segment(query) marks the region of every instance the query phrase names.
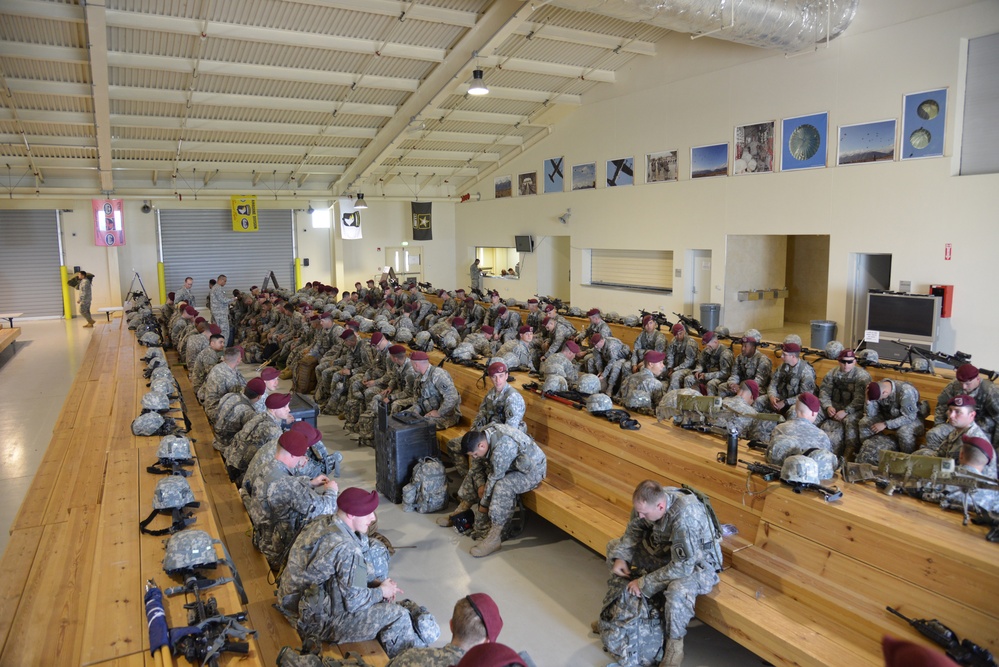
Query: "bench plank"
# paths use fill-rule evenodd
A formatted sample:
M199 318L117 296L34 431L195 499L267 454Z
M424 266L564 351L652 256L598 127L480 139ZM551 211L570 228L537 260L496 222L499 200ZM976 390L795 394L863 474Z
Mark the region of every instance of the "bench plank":
M0 655L8 638L10 629L24 590L44 529L40 526L30 528L11 532L10 540L0 562Z

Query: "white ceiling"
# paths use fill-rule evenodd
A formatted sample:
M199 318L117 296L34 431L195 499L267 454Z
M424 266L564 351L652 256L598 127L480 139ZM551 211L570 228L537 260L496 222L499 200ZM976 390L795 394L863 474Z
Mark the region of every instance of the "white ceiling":
M666 29L515 0L106 0L104 5L75 0L0 0L0 194L156 196L251 194L326 198L361 191L367 196L440 197L460 195L471 182L546 135L547 128L595 86L613 85L618 71L634 58L652 56ZM483 98L466 95L474 67L481 67L491 92Z

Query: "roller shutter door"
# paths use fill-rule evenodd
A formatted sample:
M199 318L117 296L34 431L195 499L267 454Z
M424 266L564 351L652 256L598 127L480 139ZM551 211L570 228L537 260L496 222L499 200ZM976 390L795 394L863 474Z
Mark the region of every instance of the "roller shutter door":
M259 228L257 232L233 232L229 210L159 210L159 220L167 293L182 288L185 277L193 276L196 305L200 308L204 306L209 292L208 280L224 273L228 279L226 290L238 289L245 292L253 285L260 285L268 272L273 271L281 287L293 290L293 212L289 210L258 210Z
M0 312L23 312L25 317L57 317L63 315L62 290L59 268L61 264L59 249L57 212L53 210L2 210L0 214Z

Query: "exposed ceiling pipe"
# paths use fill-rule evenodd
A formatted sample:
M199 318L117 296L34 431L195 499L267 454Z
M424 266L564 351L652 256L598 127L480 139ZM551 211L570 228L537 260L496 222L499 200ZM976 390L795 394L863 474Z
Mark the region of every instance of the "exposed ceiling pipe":
M590 12L626 21L645 23L695 36L709 34L714 38L767 49L779 49L789 53L805 50L835 38L844 32L853 20L860 0L551 0L551 5L572 10Z

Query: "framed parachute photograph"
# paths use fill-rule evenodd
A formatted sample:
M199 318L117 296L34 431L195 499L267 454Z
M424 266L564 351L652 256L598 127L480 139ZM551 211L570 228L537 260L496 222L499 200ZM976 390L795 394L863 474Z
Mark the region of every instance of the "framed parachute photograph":
M785 171L823 168L827 167L828 144L828 111L785 119L782 121L780 170Z
M947 95L947 88L904 95L902 130L900 145L900 159L904 160L937 157L943 157Z

